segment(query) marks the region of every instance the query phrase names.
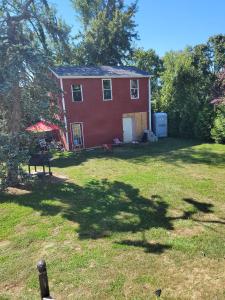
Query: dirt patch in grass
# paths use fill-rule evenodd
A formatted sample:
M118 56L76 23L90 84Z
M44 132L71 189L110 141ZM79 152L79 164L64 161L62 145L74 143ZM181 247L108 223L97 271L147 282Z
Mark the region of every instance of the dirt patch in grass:
M57 176L51 176L46 178L47 180L47 182L55 184L65 182L70 182L69 178L66 176L59 174L55 175Z
M36 230L34 229L36 229L36 225L29 225L21 224L17 224L15 227L14 231L16 232L14 233L23 234L24 234L33 230L32 229Z
M24 195L31 194L32 192L32 191L23 187L24 188L9 187L7 190L7 194L12 195Z
M0 249L2 249L8 247L11 243L11 241L7 240L4 240L0 241Z
M204 231L204 227L200 225L195 225L197 226L193 226L189 228L189 227L178 228L176 229L172 232L171 233L172 236L178 236L189 237L198 236L198 235L203 233Z
M6 296L11 298L8 299L13 299L15 295L17 295L21 294L21 292L23 288L21 285L22 284L12 283L10 284L8 284L0 285L0 291L2 290L4 291ZM1 300L1 296L0 294L0 298Z
M8 187L6 191L6 194L14 196L18 196L27 195L32 193L32 184L29 183L29 184L16 187ZM55 175L57 176L47 176L40 179L36 178L35 180L40 181L40 183L44 182L45 183L56 184L66 182L72 182L67 176L59 174Z
M46 257L47 255L51 255L50 254L55 252L57 248L57 244L54 242L50 242L46 243L43 243L41 249L41 250L38 255L39 255L39 259L41 257Z
M176 295L177 298L186 299L222 299L222 295L224 291L224 284L225 276L223 271L224 267L223 262L218 262L217 260L213 260L205 258L200 259L202 260L182 261L182 265L178 266L173 264L170 264L167 269L168 274L170 277L172 285L164 290L168 296ZM190 286L194 287L190 291ZM218 298L214 297L218 294Z

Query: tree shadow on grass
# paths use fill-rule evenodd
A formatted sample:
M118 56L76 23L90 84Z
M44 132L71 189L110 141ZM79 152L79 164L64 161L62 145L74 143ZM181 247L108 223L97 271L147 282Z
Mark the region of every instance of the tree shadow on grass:
M183 200L187 203L192 205L198 212L208 213L212 213L213 211L213 204L209 203L202 202L198 202L198 201L192 198L184 198Z
M20 195L10 195L6 193L1 195L0 203L7 203L5 202L15 203L22 206L30 207L39 212L41 216L51 216L60 215L65 219L78 224L77 232L80 239L96 239L110 236L114 233L130 233L143 232L152 228L164 228L169 230L173 230L173 226L167 215L168 204L158 196L154 196L148 199L142 196L138 190L130 185L117 181L111 182L107 180L93 180L82 186L66 181L59 181L52 183L53 178L39 183L32 188L28 194ZM151 245L146 242L141 241L136 244L142 246L150 252L162 252L168 246L159 244L157 245Z
M212 212L213 205L209 203L201 203L194 199L184 199L185 202L191 205L195 209L184 211L180 217L167 217L168 205L159 195L153 195L149 198L143 197L137 189L128 184L122 182L116 181L111 182L106 179L102 180L93 180L82 186L76 184L65 180L57 180L53 177L51 179L40 181L27 193L23 195L0 194L0 203L14 203L26 207L30 207L34 210L39 212L41 216L52 216L61 215L64 219L78 224L76 231L80 239L97 239L111 236L115 233L138 233L142 234L142 239L138 240L130 240L126 239L116 242L117 244L144 248L146 252L160 254L170 246L157 243L150 243L145 239L144 232L152 228L162 228L168 230L174 230L173 222L179 219L194 219L194 213L201 212L205 214ZM209 223L214 222L212 219Z
M206 214L211 214L214 212L213 207L214 209L214 205L210 203L196 201L198 200L191 198L182 198L184 199L182 200L191 205L191 210L187 210L183 212L182 216L176 217L171 218L171 220L180 220L178 219L185 220L190 219L194 221L194 222L214 224L218 224L225 225L225 221L219 220L209 220L205 219L203 220L195 217L195 215L201 213L205 215Z
M128 160L134 163L141 164L150 163L150 159L155 159L179 166L182 166L182 163L197 164L206 164L221 167L225 167L225 157L224 153L215 152L211 149L207 149L207 147L199 148L193 148L193 147L201 144L201 142L194 140L177 139L173 138L168 138L159 141L158 143L152 143L132 145L132 144L114 148L112 152L104 151L100 149L91 151L85 151L78 153L74 153L72 152L59 154L52 162L53 167L64 168L79 165L91 159L96 159L96 158Z
M160 254L164 252L166 250L171 248L171 246L169 245L152 242L148 242L145 236L145 231L143 231L142 234L142 239L140 240L130 240L126 239L121 241L116 242L116 244L126 246L130 246L134 247L143 248L146 253L151 253Z
M123 240L115 243L117 244L127 246L137 247L139 248L143 248L146 253L151 253L160 254L164 252L164 251L169 249L172 247L169 245L157 243L151 243L146 241L140 240Z

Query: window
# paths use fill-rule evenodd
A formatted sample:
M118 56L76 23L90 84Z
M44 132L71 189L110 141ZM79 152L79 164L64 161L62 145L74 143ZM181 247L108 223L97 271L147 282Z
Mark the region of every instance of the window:
M75 84L73 85L72 86L72 93L73 101L76 102L83 101L82 87L83 86L79 84Z
M73 123L72 125L71 123L72 131L73 145L73 149L80 148L84 147L83 146L83 128L82 123Z
M138 99L139 97L139 80L135 79L136 80L130 80L130 91L131 99Z
M103 100L108 101L108 100L112 100L112 91L111 80L109 79L104 79L102 80L103 90Z

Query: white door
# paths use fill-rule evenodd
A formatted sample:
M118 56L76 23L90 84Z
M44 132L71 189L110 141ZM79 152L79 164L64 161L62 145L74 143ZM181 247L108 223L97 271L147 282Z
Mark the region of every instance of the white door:
M128 117L124 117L126 118L123 118L123 139L125 143L131 142L133 139L133 125L132 118Z

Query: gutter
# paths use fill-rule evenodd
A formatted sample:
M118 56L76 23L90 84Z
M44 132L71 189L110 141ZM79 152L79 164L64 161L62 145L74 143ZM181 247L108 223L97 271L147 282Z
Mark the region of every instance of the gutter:
M65 104L64 93L63 82L62 78L58 78L60 79L60 87L62 91L62 102L63 112L64 122L66 133L66 141L68 149L67 150L69 149L69 144L68 129L67 123L66 112Z
M148 84L148 90L149 98L148 96L149 111L149 129L150 133L152 131L151 120L151 110L152 112L151 105L151 77L153 76L149 77Z

